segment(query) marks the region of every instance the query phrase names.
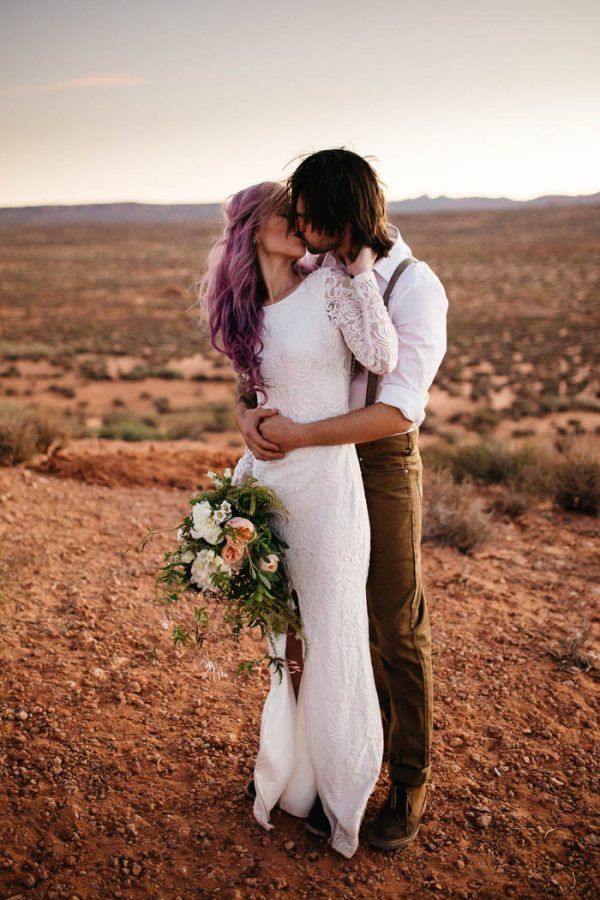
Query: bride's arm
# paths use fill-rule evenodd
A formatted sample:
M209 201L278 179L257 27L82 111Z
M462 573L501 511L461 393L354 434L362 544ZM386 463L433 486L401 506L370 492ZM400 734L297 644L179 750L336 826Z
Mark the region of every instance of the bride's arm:
M371 371L377 374L391 373L396 368L398 361L398 335L386 309L372 270L363 271L352 278L336 269L328 269L325 275L324 291L327 304L327 311L332 324L342 332L346 343L358 361Z

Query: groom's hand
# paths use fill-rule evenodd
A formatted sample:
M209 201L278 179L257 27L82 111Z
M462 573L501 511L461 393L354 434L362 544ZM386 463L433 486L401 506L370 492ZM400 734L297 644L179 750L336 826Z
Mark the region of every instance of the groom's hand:
M258 408L249 409L243 403L239 403L237 408L236 415L238 426L246 444L256 458L263 461L283 458L284 454L276 443L263 436L259 429L262 422L278 415L278 409Z
M292 450L303 446L303 426L284 416L278 414L270 417L261 422L259 428L261 435L271 441L276 443L284 454Z

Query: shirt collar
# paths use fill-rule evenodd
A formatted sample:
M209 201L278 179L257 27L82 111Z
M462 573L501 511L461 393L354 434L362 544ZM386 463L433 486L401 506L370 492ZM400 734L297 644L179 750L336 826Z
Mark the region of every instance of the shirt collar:
M412 255L410 248L403 239L398 228L390 223L388 226L388 234L395 241L389 252L388 256L383 257L376 262L374 266L374 271L385 281L388 283L393 273L401 261Z

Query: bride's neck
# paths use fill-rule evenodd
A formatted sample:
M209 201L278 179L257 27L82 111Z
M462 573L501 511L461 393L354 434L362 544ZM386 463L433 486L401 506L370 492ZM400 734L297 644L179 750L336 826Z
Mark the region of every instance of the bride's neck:
M300 281L300 277L293 267L293 258L263 254L259 253L259 265L267 290L269 302L277 300L280 295L283 294Z

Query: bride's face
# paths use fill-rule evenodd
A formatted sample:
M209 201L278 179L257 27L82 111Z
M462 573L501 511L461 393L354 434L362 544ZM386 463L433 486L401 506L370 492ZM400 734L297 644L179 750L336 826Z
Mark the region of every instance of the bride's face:
M255 233L255 237L259 245L266 254L288 257L295 260L301 258L305 255L306 249L302 241L289 228L289 223L286 214L272 213L264 218L259 229Z

